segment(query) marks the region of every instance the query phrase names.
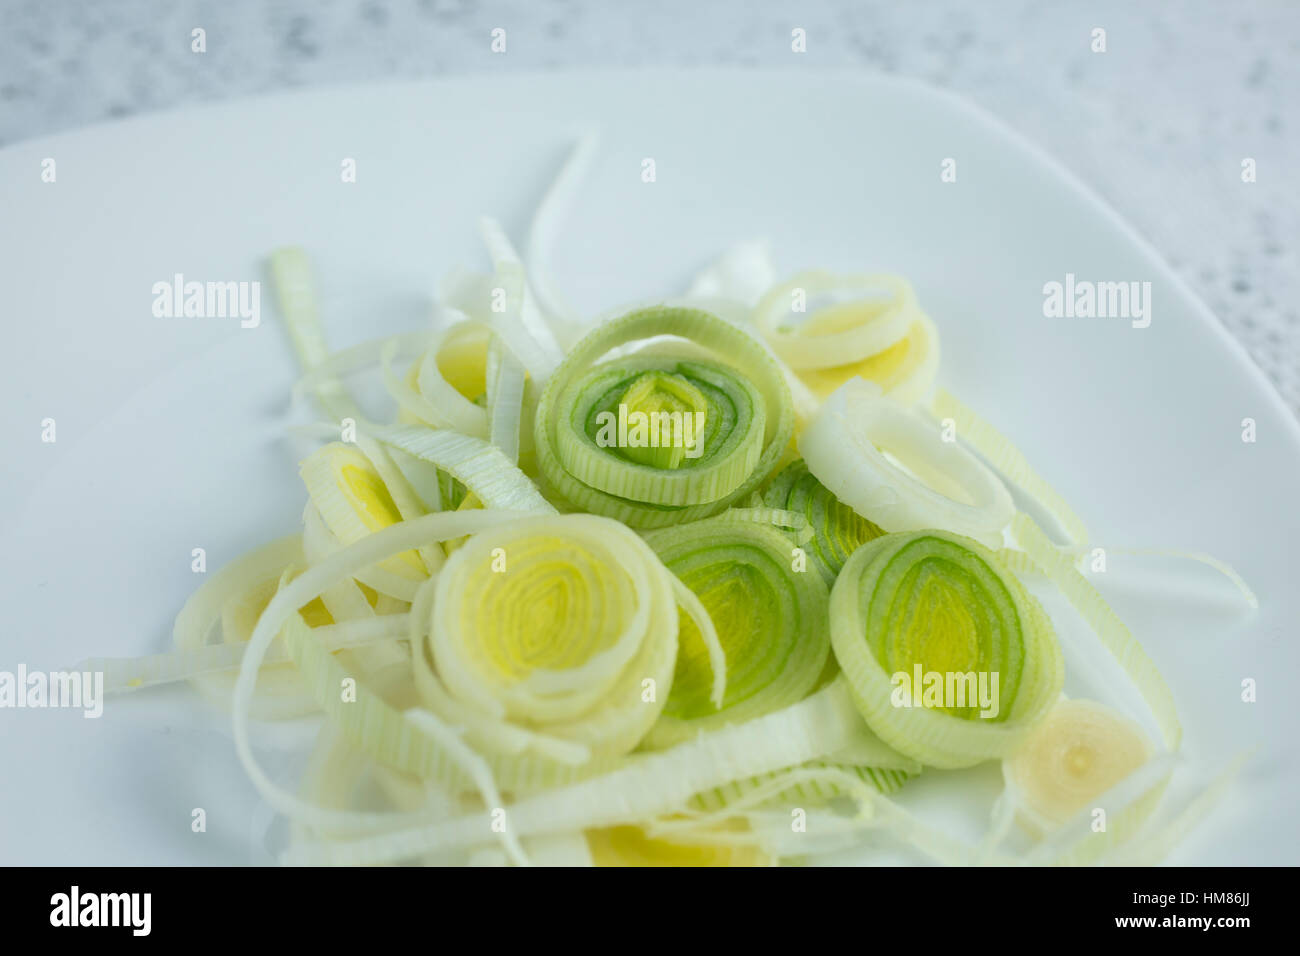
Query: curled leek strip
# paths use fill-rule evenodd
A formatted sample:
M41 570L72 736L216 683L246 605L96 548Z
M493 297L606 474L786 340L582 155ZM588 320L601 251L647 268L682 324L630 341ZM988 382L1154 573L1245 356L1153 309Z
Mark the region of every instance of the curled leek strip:
M382 370L386 388L407 417L437 428L450 428L475 437L488 437L488 421L486 411L474 402L486 389L484 373L487 351L493 335L483 324L475 322L456 322L435 335L429 347L404 381L390 369L396 343L381 354Z
M884 742L927 765L943 768L963 767L1009 754L1017 748L1058 697L1063 681L1063 660L1049 618L1014 576L1000 568L994 555L974 541L950 533L931 531L883 536L863 545L844 566L831 595L831 636L835 654L866 722Z
M556 510L538 491L525 474L498 448L480 439L450 431L406 425L375 428L373 433L382 443L436 467L473 493L484 507L554 514Z
M525 797L506 808L508 824L520 838L641 822L654 816L679 812L695 794L739 778L759 775L821 757L847 746L860 737L862 723L844 686L837 682L788 708L741 724L730 725L663 751L646 755L604 774ZM297 865L376 863L410 858L428 852L478 845L492 825L492 816L485 811L329 844L303 844L286 854L286 862Z
M768 291L755 308L758 328L783 360L797 371L842 366L872 357L900 341L919 312L910 284L900 277L891 275L839 276L819 270L800 274ZM831 295L840 298L808 311L808 306ZM797 314L803 321L794 326L789 319Z
M539 470L545 482L574 507L617 519L635 528L663 527L713 515L752 492L772 470L788 443L794 426L791 398L780 369L763 345L740 328L699 309L666 306L639 310L597 327L575 346L541 393L534 425ZM664 354L644 355L596 365L610 351L656 336L675 336L688 339L689 361ZM703 351L715 359L696 358Z
M427 637L414 652L416 684L428 709L465 728L467 740L485 751L517 753L527 750L560 762L581 763L595 757L614 757L631 751L652 727L670 696L678 650L678 609L671 576L642 538L616 522L588 514L533 519L478 533L452 554L438 577Z
M939 389L929 409L939 419L952 419L958 435L978 451L990 465L1010 482L1023 490L1034 499L1049 513L1065 533L1071 545L1084 546L1090 538L1085 524L1064 499L1045 479L1034 470L1025 457L1011 441L975 412L945 390Z
M1013 755L1004 761L1003 768L1007 784L1013 790L1023 821L1037 833L1065 822L1147 761L1154 751L1150 741L1133 721L1094 701L1076 699L1060 701Z
M720 710L712 701L713 678L708 649L691 619L683 614L671 694L647 742L657 748L694 736L701 730L750 719L799 701L812 690L829 657L828 588L818 575L792 571L792 540L779 530L749 521L732 521L719 517L648 533L645 538L664 563L700 601L712 622L726 659L727 685Z
M1016 513L1012 499L998 478L973 455L954 442L945 441L939 430L917 413L882 398L877 386L857 378L848 381L829 399L800 436L798 446L810 471L836 497L888 533L937 528L974 538L986 547L999 548L1003 541L1003 531Z
M775 477L763 496L767 506L790 511L803 516L812 533L809 556L828 585L832 584L850 555L862 544L884 533L881 529L836 498L810 472L805 462L797 460L787 466Z
M290 333L297 354L304 371L310 372L328 358L329 354L319 316L310 264L304 250L296 247L286 247L272 253L269 263L279 307ZM330 377L315 382L315 394L322 408L333 418L360 417L356 404L336 378Z

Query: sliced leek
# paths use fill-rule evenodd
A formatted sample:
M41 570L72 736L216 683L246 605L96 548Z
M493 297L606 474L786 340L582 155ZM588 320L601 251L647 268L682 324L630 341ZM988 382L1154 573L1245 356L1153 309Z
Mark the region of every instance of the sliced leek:
M794 426L791 399L781 371L762 345L736 326L701 310L667 306L636 311L600 326L577 343L543 390L536 412L535 435L539 467L544 481L572 506L618 519L635 528L663 527L714 514L752 492L769 475L789 441ZM610 350L657 336L678 336L717 358L680 360L661 355L597 364ZM635 429L642 421L669 425L664 427Z
M945 441L941 432L917 413L882 398L877 386L857 378L848 380L830 398L800 436L798 446L810 471L837 497L884 531L897 532L937 528L974 538L987 547L998 548L1015 510L1010 494L994 474L956 442Z
M713 666L695 623L683 613L671 694L647 742L660 747L693 736L702 730L759 716L801 700L813 689L829 655L828 588L818 574L793 571L795 546L785 533L753 522L728 520L724 516L648 533L646 539L667 567L698 597L712 622L726 657L727 686L720 710L713 702Z
M1014 788L1024 820L1039 833L1063 823L1147 761L1154 751L1149 739L1134 722L1095 701L1072 699L1059 702L1016 752L1003 763L1008 786Z
M774 479L763 495L765 503L774 508L787 510L804 517L812 534L808 555L828 585L832 584L850 555L862 544L884 533L881 529L835 497L810 472L805 461L796 460L785 467Z
M862 546L844 566L831 596L831 637L836 656L866 722L885 743L931 767L955 768L1005 756L1018 748L1057 698L1063 682L1063 662L1052 625L1040 606L1013 575L999 567L996 556L972 540L942 531L884 535Z

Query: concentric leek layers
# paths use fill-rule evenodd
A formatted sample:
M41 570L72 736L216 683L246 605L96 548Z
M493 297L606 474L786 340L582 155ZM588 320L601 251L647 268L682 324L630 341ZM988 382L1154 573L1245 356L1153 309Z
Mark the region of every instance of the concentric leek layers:
M1063 683L1063 662L1052 626L1044 611L1013 575L1000 568L994 555L974 541L948 532L888 534L865 544L848 561L831 591L831 633L834 650L862 716L881 739L901 752L935 768L957 768L1004 756L1016 748L1055 701ZM938 696L929 696L938 681Z
M806 463L798 459L785 467L774 479L764 494L764 503L770 507L804 515L813 536L807 553L829 587L849 557L860 545L884 533L880 528L858 514L838 499L810 473Z
M575 509L615 518L635 528L660 528L713 515L755 490L773 469L790 440L794 424L791 397L779 366L760 342L736 326L699 309L664 306L639 310L601 325L582 339L550 378L539 400L534 424L538 466L545 483ZM671 346L632 358L598 364L609 351L660 335L688 339L677 348L678 354L665 354Z
M683 612L672 689L662 715L647 739L655 746L668 745L720 724L745 721L799 701L813 689L829 655L828 588L817 573L792 571L792 540L775 528L748 521L732 521L725 515L647 534L647 540L665 564L700 600L712 621L726 658L727 687L720 710L711 701L713 675L708 650L693 621Z
M416 684L427 707L450 723L465 728L466 740L478 750L500 754L533 753L572 764L631 751L655 722L667 699L678 649L678 614L671 576L643 540L621 524L595 515L534 518L479 532L451 555L438 577L432 602L417 600L412 616L429 615L427 631L414 650Z

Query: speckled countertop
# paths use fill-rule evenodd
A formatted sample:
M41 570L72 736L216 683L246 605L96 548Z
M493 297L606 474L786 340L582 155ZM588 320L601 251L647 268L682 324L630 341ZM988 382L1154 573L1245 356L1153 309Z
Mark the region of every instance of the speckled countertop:
M867 0L785 3L752 0L625 2L542 0L480 4L462 0L227 0L221 3L174 0L0 0L0 145L120 116L295 87L457 73L629 66L789 66L791 29L807 30L806 66L857 67L921 78L970 97L1052 152L1102 194L1159 248L1253 355L1294 410L1300 415L1300 48L1300 3L1295 0L1184 0L1178 3L1095 2L1084 5L1025 0L910 2ZM491 55L489 33L498 26L507 29L508 53ZM205 28L209 50L201 57L190 52L194 27ZM1106 52L1091 50L1093 29L1106 30ZM1242 163L1254 159L1258 181L1243 183Z

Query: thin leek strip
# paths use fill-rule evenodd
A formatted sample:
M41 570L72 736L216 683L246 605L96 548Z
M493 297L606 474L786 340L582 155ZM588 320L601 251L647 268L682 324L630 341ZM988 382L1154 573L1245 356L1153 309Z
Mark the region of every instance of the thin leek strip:
M1153 747L1138 725L1105 706L1090 700L1073 699L1060 701L1029 736L1019 750L1004 761L1003 768L1008 787L1014 792L1021 819L1039 834L1065 822L1152 757Z
M320 321L310 264L304 251L296 247L277 249L270 257L269 262L279 306L303 369L309 372L327 359L329 355ZM320 406L333 418L360 417L359 410L337 378L327 378L315 382L314 391Z
M750 523L778 529L796 545L803 546L813 539L813 530L805 515L795 511L763 506L742 507L731 508L709 520L721 522Z
M785 770L733 782L696 795L691 802L691 810L718 811L734 807L760 789L767 795L766 801L773 804L806 803L822 803L848 794L849 790L835 782L840 774L847 774L881 794L891 794L899 791L911 775L907 771L837 763L822 760L807 762L797 769L808 772L807 776L791 777L791 771ZM778 785L768 788L774 782Z
M489 427L489 441L498 447L512 464L519 464L521 422L526 380L525 368L495 339L488 353L487 376L487 396Z
M1042 506L1060 527L1071 545L1084 546L1090 538L1085 524L1064 499L1032 466L1011 441L984 419L945 390L939 389L935 395L929 411L938 419L952 419L958 436L976 450L987 462L1010 482L1023 490Z
M794 424L789 392L779 369L762 345L739 328L706 312L679 307L642 309L599 326L574 347L541 394L535 417L535 439L539 470L545 482L571 505L641 528L663 527L712 515L750 494L773 468L787 446ZM623 393L657 408L677 400L694 413L697 392L715 403L705 410L706 432L702 458L677 461L662 448L638 449L651 464L626 459L619 448L600 447L596 421L573 421L573 404L582 396L581 382L591 384L592 366L607 353L629 343L662 335L679 336L724 358L727 365L691 363L699 373L711 377L685 383L656 379L656 371L638 363L636 371L651 377L644 382L638 377L625 384ZM748 422L762 430L762 444L746 475L740 473L753 455L749 437L737 431L727 409L739 414L738 402L749 405ZM584 474L608 488L627 488L627 494L613 493L574 476L565 465L565 460L584 462ZM671 473L694 471L693 460L713 469L698 483ZM709 497L701 503L683 503L696 492ZM761 396L763 407L760 416L753 396ZM742 380L756 391L736 390ZM633 362L668 361L643 356ZM711 436L722 444L710 451ZM679 468L654 467L675 462Z
M750 240L735 243L723 255L694 278L686 294L688 298L718 298L735 300L752 309L775 282L775 270L769 243L765 240Z
M787 509L802 516L812 533L811 559L828 586L832 584L850 555L861 545L885 532L839 500L811 474L805 462L797 459L779 472L763 495L765 503L774 508Z
M442 377L437 360L439 347L449 334L444 333L437 337L419 364L416 379L419 389L414 389L393 372L391 364L396 351L395 345L389 347L381 354L381 367L384 384L390 395L404 411L431 427L452 429L477 437L486 437L489 429L485 410L470 401Z
M1159 729L1165 748L1175 752L1181 743L1182 731L1172 693L1152 660L1100 594L1074 566L1070 558L1053 545L1035 522L1023 513L1018 513L1012 523L1012 533L1030 560L1037 564L1082 616L1102 644L1126 672L1148 705Z
M486 507L554 514L556 510L536 489L530 480L498 448L479 439L449 431L435 430L409 425L374 428L371 432L383 443L436 466L469 489Z
M1116 852L1108 862L1112 865L1133 866L1152 866L1164 860L1180 840L1204 819L1220 801L1252 755L1254 750L1240 753L1200 792L1177 813L1174 818L1151 833L1136 840Z
M911 285L895 275L839 275L810 270L772 288L754 308L758 328L780 356L796 371L825 368L861 361L881 352L903 339L919 311ZM792 328L788 320L794 306L798 314L803 313L810 298L848 294L854 299L832 303L803 316L802 323Z
M538 517L478 533L453 553L439 575L427 639L415 652L415 680L427 707L454 722L467 710L479 718L467 728L467 738L479 748L492 745L500 739L478 731L485 722L517 727L580 745L596 757L618 757L637 745L657 719L671 686L678 647L677 602L670 575L646 544L625 526L596 516Z
M486 805L492 807L502 806L504 802L501 797L491 770L481 756L468 747L460 737L432 713L417 708L406 711L406 718L452 757L459 767L470 777ZM528 858L515 835L507 827L498 833L504 851L516 865L528 865Z
M1204 552L1193 552L1169 549L1104 548L1105 553L1134 556L1158 556L1193 561L1204 565L1218 572L1235 586L1251 608L1259 608L1258 598L1245 580L1231 565ZM1084 563L1090 548L1084 547L1062 549L1068 553L1076 555L1076 565Z
M1018 748L1055 701L1063 683L1063 659L1049 618L1015 577L998 566L996 556L972 540L944 531L884 535L862 546L845 565L831 594L831 637L836 656L866 722L885 743L929 766L956 768L1007 755Z
M693 795L738 778L749 777L801 763L848 745L859 732L861 721L845 688L839 682L789 708L742 724L731 725L659 753L649 755L613 772L529 796L506 808L507 825L520 837L637 823L654 816L680 811ZM293 865L374 863L479 843L492 822L491 814L477 813L380 835L327 844L305 844L288 852L283 861Z
M128 658L91 658L77 665L76 669L102 672L104 676L104 691L111 694L126 693L173 682L191 680L204 675L238 670L247 649L245 643L221 643L204 645L182 651ZM355 648L403 636L406 629L407 613L398 613L339 624L321 625L313 629L316 638L327 651ZM291 657L277 644L264 657L264 666L289 662Z
M250 614L257 615L275 592L275 583L286 566L302 559L301 537L294 535L276 540L243 555L214 574L190 596L175 619L173 630L173 645L178 655L202 653L210 634L232 602L251 602ZM279 719L309 713L317 707L305 693L299 676L290 668L273 668L266 673L264 682L251 706L251 715L259 719ZM227 673L208 673L195 676L190 682L206 699L221 708L229 707L234 675ZM248 635L225 633L223 643L243 642Z
M494 305L487 318L491 327L508 342L514 342L521 346L524 340L517 332L522 332L531 344L533 355L527 360L516 352L521 362L527 362L537 381L545 381L564 357L552 331L543 318L534 299L523 263L499 223L490 217L483 217L480 221L480 234L486 246L494 267L495 288L505 292L505 308L500 310Z
M587 175L599 144L599 137L595 131L589 131L579 138L557 176L536 208L529 229L525 250L529 277L540 307L550 320L558 341L567 346L580 335L581 318L558 290L550 266L550 255L579 187Z
M877 386L855 377L838 389L800 435L797 446L812 474L837 498L884 531L899 532L937 528L970 537L991 548L1001 547L1004 529L1016 512L1011 497L998 478L975 457L955 443L945 441L939 431L918 414L882 398ZM885 453L895 456L907 469L889 460Z
M647 743L660 748L724 724L744 721L779 709L804 698L812 689L830 653L827 618L828 588L818 575L792 571L792 542L781 531L754 523L714 518L648 533L645 538L671 572L697 597L717 631L728 679L720 709L711 693L717 690L710 676L717 670L694 622L683 616L671 693Z
M419 331L374 339L330 354L301 375L290 390L292 399L297 400L307 393L328 385L344 376L381 364L385 353L391 351L392 356L407 356L416 357L427 351L435 336L433 332ZM334 433L338 432L337 425L330 425Z

